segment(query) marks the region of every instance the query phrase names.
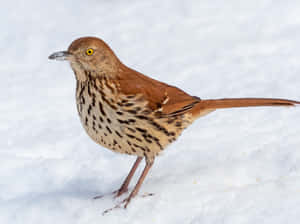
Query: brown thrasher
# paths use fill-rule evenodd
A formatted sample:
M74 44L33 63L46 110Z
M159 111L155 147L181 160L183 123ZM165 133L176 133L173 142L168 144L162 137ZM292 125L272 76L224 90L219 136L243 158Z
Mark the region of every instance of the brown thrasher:
M69 60L77 81L76 96L77 107L82 124L88 135L97 143L113 151L137 156L137 159L120 189L115 194L119 196L128 190L129 183L143 157L145 157L146 165L136 185L130 195L122 202L126 208L131 199L137 194L143 181L154 162L155 157L177 138L185 128L198 118L217 109L240 107L265 106L292 106L300 103L296 101L282 99L248 98L225 99L203 100L195 96L191 96L178 88L166 84L150 78L124 65L105 42L95 37L83 37L72 42L67 51L57 52L49 56L49 59Z

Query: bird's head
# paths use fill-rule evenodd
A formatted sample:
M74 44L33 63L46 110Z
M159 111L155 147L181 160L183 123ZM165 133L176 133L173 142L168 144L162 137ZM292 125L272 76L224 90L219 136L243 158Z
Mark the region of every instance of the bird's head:
M94 76L102 76L113 77L118 71L120 63L121 64L119 60L114 53L106 43L100 39L95 37L82 37L72 42L67 51L62 51L56 52L50 55L48 59L63 60L68 60L76 76L77 80L81 81L85 81L87 78L87 74Z

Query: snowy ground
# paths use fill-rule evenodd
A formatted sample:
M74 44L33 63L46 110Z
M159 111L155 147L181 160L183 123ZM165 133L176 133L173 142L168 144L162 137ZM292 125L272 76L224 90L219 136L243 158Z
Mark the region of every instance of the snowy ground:
M127 210L116 210L103 217L101 212L118 202L108 194L119 187L135 158L113 153L98 146L84 133L77 115L74 98L75 84L74 76L68 64L49 61L46 56L55 51L66 49L71 41L80 36L95 35L107 41L124 63L150 76L180 87L191 94L206 98L239 97L282 97L300 100L300 1L242 0L221 1L211 0L200 1L162 0L142 1L110 1L90 0L12 1L1 1L0 70L1 74L0 137L0 224L71 223L89 224L98 223L176 223L181 224L224 223L228 224L255 223L300 223L300 108L262 108L219 111L198 120L157 160L141 190L141 194L148 192L156 194L151 197L134 199ZM103 199L94 201L92 197L99 194L107 194Z

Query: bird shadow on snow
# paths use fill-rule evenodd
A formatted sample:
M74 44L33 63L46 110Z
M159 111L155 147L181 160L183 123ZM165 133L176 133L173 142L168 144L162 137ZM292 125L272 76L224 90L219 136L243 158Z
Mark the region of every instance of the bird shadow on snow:
M18 197L18 200L27 199L31 198L32 199L38 203L38 201L42 201L53 200L65 199L70 198L68 199L88 200L93 199L94 196L98 194L105 194L105 192L98 191L94 179L86 180L88 179L80 179L75 178L74 180L70 181L67 183L60 186L60 188L53 188L48 190L46 189L45 188L43 192L30 192L21 196L22 197Z

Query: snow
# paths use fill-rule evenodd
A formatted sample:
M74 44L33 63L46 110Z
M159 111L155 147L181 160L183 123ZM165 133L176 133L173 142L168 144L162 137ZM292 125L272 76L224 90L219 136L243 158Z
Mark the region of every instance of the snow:
M47 56L57 50L65 50L72 41L81 36L91 35L101 37L111 46L124 63L152 77L180 87L191 94L204 98L243 97L278 97L300 100L300 44L300 1L243 0L218 1L214 0L192 1L169 0L133 1L83 1L75 0L57 1L13 0L1 2L0 68L1 76L0 137L0 223L28 224L43 223L90 223L187 223L191 224L208 223L273 223L298 223L300 218L300 107L290 108L264 108L221 110L201 118L188 128L179 139L166 150L156 161L141 189L140 195L131 202L126 210L118 209L103 216L102 212L122 199L114 199L110 193L118 188L127 174L135 159L129 156L116 154L97 145L86 135L79 121L74 101L75 81L68 63L48 61ZM101 194L106 196L102 199L93 201L92 197ZM140 197L145 193L156 193L150 197Z

